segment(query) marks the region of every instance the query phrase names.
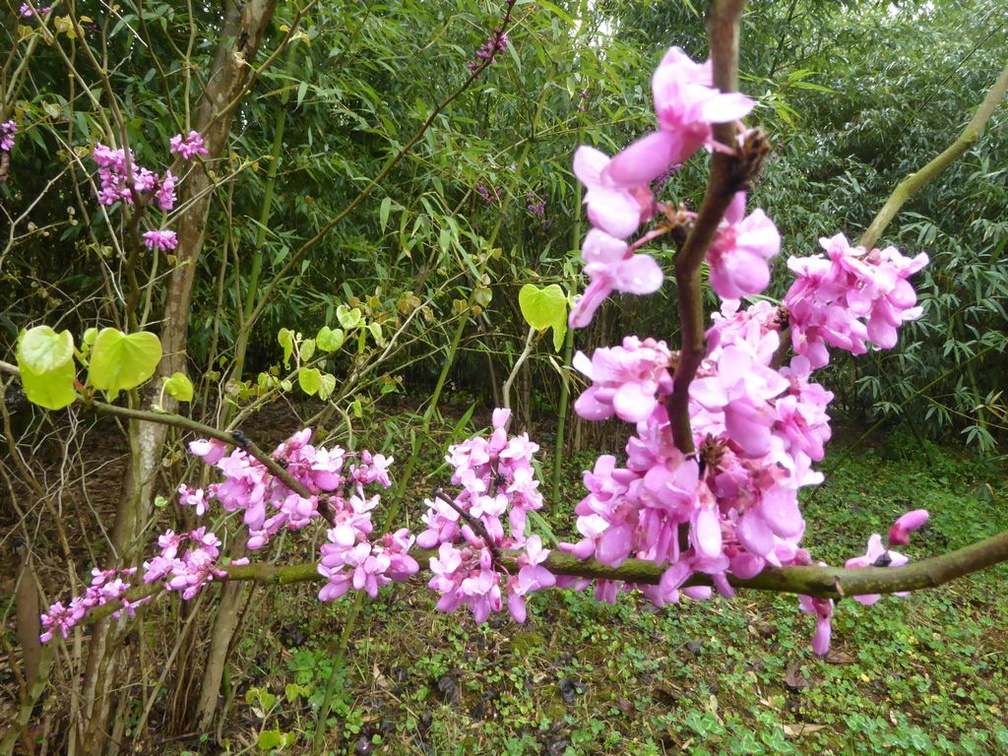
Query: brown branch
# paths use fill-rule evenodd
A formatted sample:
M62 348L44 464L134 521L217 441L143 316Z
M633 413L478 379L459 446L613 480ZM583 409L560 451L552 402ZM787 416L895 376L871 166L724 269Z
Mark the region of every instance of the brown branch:
M686 455L695 451L689 414L689 387L706 353L705 336L705 319L701 281L701 266L725 212L736 193L742 188L746 179L740 181L739 166L746 163L741 154L731 155L714 152L706 193L694 225L681 250L676 254L674 264L681 332L680 349L673 378L673 390L666 400L674 444ZM725 93L737 91L739 35L740 19L746 0L713 0L709 12L708 31L711 54L713 85ZM725 145L735 145L737 125L732 123L713 125L714 139Z
M270 455L264 452L241 431L221 430L177 414L170 413L139 410L96 401L86 404L100 413L129 419L149 422L189 431L241 447L266 467L270 473L280 480L289 488L305 498L309 498L314 495L297 480ZM0 373L6 373L20 377L20 371L16 365L0 360ZM78 397L78 401L84 402L83 397Z
M499 568L501 564L501 557L500 552L490 536L484 523L463 509L450 499L440 489L434 493L434 496L452 508L476 533L484 542L484 544L490 551L493 563L495 567Z
M868 250L874 246L905 202L934 179L978 142L986 124L1008 91L1008 63L999 77L987 93L985 98L957 139L946 149L919 170L907 176L894 190L857 243Z
M898 567L871 567L852 569L825 567L796 567L766 568L757 576L747 579L729 577L729 582L737 589L796 594L838 600L845 597L872 594L889 594L936 587L986 568L1008 561L1008 530L999 534L948 553ZM657 584L666 568L653 562L630 558L616 567L604 565L595 560L581 560L568 553L553 550L542 565L553 574L620 581L637 584ZM278 586L307 582L325 582L315 562L281 566L263 562L245 565L222 566L215 580L252 582ZM126 598L132 603L165 591L163 583L136 586L126 593ZM83 621L89 624L103 619L121 608L118 601L94 608ZM519 552L512 551L499 554L502 567L516 572ZM438 555L436 550L413 548L409 554L420 563ZM711 585L710 577L697 573L683 587Z

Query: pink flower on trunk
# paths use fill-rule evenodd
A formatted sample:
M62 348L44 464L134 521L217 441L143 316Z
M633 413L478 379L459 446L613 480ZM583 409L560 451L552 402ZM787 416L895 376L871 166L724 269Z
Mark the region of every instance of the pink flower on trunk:
M206 148L202 137L197 131L190 131L188 135L177 134L170 139L170 152L174 154L178 154L185 160L190 160L196 155L209 155L209 151Z
M572 309L569 319L570 328L581 328L588 325L601 302L613 291L638 294L652 294L660 288L664 276L658 264L648 255L634 254L626 243L597 229L592 229L587 235L583 245L582 254L585 264L584 270L591 280L584 294Z
M707 253L707 260L710 266L710 285L722 299L738 299L744 296L762 293L770 279L768 260L779 253L781 242L780 235L774 223L759 209L744 218L746 196L744 192L738 192L725 214L725 219Z
M711 124L733 122L747 115L754 106L753 101L740 93L723 93L713 87L710 60L700 64L694 62L677 46L667 52L653 77L652 86L659 130L633 143L614 158L605 170L604 177L617 186L638 186L647 184L661 175L671 166L685 162L702 146L714 146Z
M624 240L636 231L640 223L651 218L654 208L654 197L646 186L627 188L616 187L602 175L612 160L599 150L581 145L575 153L573 165L575 175L585 187L584 203L587 207L587 215L592 225L610 235Z
M143 235L143 243L146 248L167 251L174 250L177 246L177 236L175 231L162 229L145 232Z

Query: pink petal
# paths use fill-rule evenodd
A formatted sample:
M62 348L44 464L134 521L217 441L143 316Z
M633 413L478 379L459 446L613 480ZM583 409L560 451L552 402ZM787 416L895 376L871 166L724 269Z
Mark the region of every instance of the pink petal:
M678 158L682 147L682 140L675 132L659 131L648 135L634 142L614 157L603 172L603 178L620 187L629 188L648 184L666 171L672 165L682 161Z

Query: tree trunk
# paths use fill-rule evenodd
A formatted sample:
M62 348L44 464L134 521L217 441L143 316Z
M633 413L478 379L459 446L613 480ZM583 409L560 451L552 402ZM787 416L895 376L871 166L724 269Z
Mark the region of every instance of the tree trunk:
M160 387L160 377L186 371L186 352L193 287L213 193L213 181L204 166L226 154L232 119L243 97L251 69L248 62L254 61L275 7L276 0L227 0L216 54L199 101L195 129L200 132L209 153L204 164L197 162L181 187L179 199L184 210L177 216L177 264L170 274L161 325L162 360L151 384ZM151 515L155 481L160 468L167 429L164 425L133 421L130 426L131 463L125 479L113 531L113 547L120 565L136 565L141 559L145 526ZM123 662L126 651L115 639L120 633L120 623L111 620L95 626L84 687L84 720L79 745L85 753L115 753L121 745L108 737L117 709L136 694L113 701L120 671L128 668ZM175 403L165 396L165 410L175 411Z

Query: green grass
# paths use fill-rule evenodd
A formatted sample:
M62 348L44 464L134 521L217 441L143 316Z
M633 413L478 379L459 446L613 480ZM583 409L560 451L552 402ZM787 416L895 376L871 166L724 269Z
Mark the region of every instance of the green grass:
M817 754L988 754L1008 751L1008 614L998 599L1008 572L1004 566L904 598L887 597L870 609L848 600L838 605L831 656L823 660L810 652L813 619L799 612L794 597L748 593L729 601L691 602L657 611L638 595L626 595L613 606L596 603L589 594L550 590L531 597L529 620L523 627L501 616L479 627L468 614L440 615L422 582L383 593L378 601L366 603L349 649L340 692L326 727L329 753L438 754ZM836 564L863 552L869 534L885 532L896 516L911 508L926 507L933 521L905 551L915 559L957 547L1008 527L1003 473L932 446L923 449L891 441L848 454L834 447L827 482L807 500L808 546L816 557ZM239 652L269 659L246 683L226 730L236 743L253 741L261 730L294 734L281 753L306 753L348 602L320 608L310 595L287 595L276 599L270 617ZM244 692L251 685L285 700L263 719L253 713L259 694ZM280 629L295 624L306 642L282 643ZM569 495L577 496L578 469L571 469Z

